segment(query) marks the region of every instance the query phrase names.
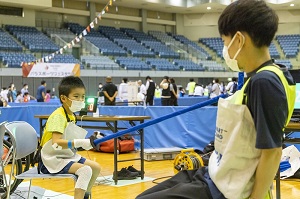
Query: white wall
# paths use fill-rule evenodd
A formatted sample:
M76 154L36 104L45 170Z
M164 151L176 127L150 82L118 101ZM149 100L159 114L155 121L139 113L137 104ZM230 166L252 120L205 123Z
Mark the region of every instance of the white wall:
M291 34L300 34L300 10L295 10L297 11L278 11L277 13L279 17L279 24L278 35Z
M128 28L132 28L136 30L140 30L141 25L140 24L139 22L126 21L114 19L107 19L103 18L102 20L98 22L98 25L101 26L112 26L117 28L124 27Z
M300 34L300 23L281 23L278 28L277 35L295 34Z

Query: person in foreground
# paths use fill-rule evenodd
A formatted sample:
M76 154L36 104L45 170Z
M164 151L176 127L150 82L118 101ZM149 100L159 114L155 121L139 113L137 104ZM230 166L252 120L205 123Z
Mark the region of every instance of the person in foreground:
M171 178L137 196L138 199L159 198L167 199L171 198L190 199L222 199L226 198L233 199L265 199L271 197L270 188L279 166L282 151L283 129L288 123L292 114L295 97L295 84L287 69L274 64L270 56L268 48L278 28L278 17L272 9L268 7L264 1L250 0L239 0L232 3L224 10L219 19L218 24L219 31L224 43L223 56L228 66L234 71L243 71L247 73L248 79L242 88L233 95L225 99L219 99L215 135L215 150L210 156L208 167L203 167L196 170L183 170Z
M39 162L39 171L45 174L64 174L68 173L77 175L78 177L75 186L74 199L86 199L90 198L91 189L100 171L100 165L96 162L86 159L75 152L78 147L88 150L92 148L90 141L90 139L85 139L87 131L76 125L76 118L74 112L80 111L85 106L84 102L85 96L85 87L82 81L79 77L69 76L62 79L58 88L59 92L59 96L62 106L56 109L48 118L41 142L42 149L41 150L41 157L42 161Z

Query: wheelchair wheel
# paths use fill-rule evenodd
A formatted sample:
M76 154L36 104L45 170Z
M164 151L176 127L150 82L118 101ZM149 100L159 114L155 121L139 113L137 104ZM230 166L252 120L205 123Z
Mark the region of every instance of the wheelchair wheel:
M12 168L12 153L13 147L11 143L6 140L3 140L3 150L2 161L4 169L4 173L2 170L0 177L0 193L1 199L6 198L7 194L7 188L6 181L8 184L10 172L13 170L13 173L11 181L11 187L10 194L14 192L18 186L18 185L23 181L15 178L14 177L14 176L22 173L22 162L21 160L17 160L15 163L14 168ZM24 171L29 168L29 158L26 158L26 165L24 169ZM1 170L3 169L1 168L0 168ZM27 166L28 163L28 168Z

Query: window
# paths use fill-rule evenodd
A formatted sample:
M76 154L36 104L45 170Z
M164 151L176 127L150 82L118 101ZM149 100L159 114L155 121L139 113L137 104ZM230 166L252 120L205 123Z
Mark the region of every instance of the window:
M18 16L22 17L23 15L23 8L10 7L4 6L0 6L0 15L5 15Z

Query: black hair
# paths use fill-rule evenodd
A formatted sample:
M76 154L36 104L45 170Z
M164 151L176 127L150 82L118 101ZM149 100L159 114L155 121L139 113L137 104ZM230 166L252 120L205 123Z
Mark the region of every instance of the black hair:
M23 84L23 87L27 86L29 84L24 83L26 84Z
M68 97L72 89L79 88L83 88L85 89L84 83L82 81L79 77L71 76L66 76L68 77L64 77L60 82L58 87L59 95L59 96L64 95Z
M46 93L50 93L51 91L52 90L48 89L47 88Z
M190 82L194 81L194 78L190 78L190 80L189 78Z
M3 101L1 99L0 101L0 107L3 107L4 105Z
M236 77L232 77L232 81L237 81L237 78Z
M172 83L176 83L175 82L174 78L170 78L170 82Z
M123 78L124 83L127 83L128 79L129 78Z
M169 77L168 76L164 76L164 79L169 80Z
M267 6L264 1L256 0L239 0L234 2L227 6L220 16L218 22L218 26L220 35L230 36L233 37L237 31L242 31L247 32L256 47L270 46L273 39L278 28L278 17L274 10Z
M151 78L152 77L148 76L146 78L147 81L148 79L151 80Z
M45 84L46 82L47 81L43 80L41 81L41 85Z

